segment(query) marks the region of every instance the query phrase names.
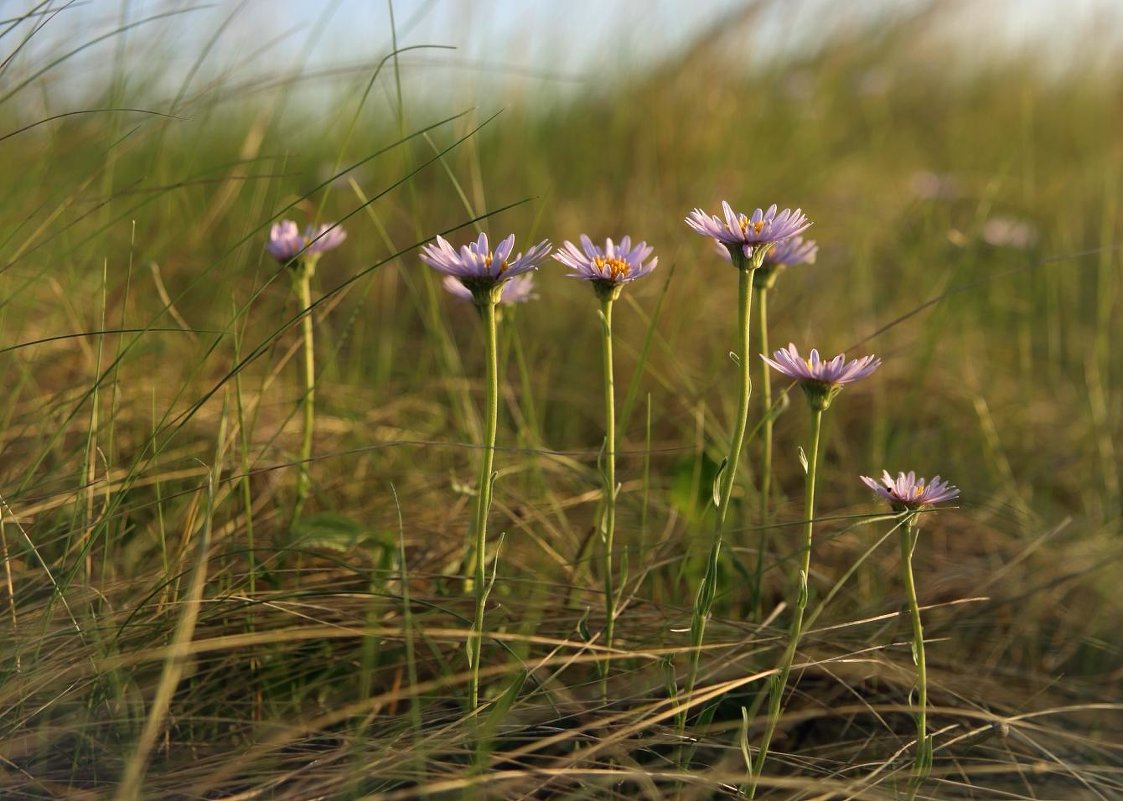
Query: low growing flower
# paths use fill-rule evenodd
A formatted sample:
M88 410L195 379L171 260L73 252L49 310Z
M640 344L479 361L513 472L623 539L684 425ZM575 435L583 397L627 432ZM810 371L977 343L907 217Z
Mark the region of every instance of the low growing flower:
M481 233L476 241L461 247L458 252L444 237L437 236L435 242L424 245L420 253L421 260L435 269L459 281L472 295L477 305L485 305L491 302L499 302L502 284L514 276L534 270L549 253L551 246L548 240L543 240L529 249L525 255L520 253L512 257L515 239L513 234L501 241L494 250L490 249L487 235Z
M958 497L960 493L958 488L943 480L937 475L929 481L917 477L914 471L906 473L900 472L895 480L887 471L883 471L883 478L879 481L867 476L860 476L861 480L879 495L890 502L897 511L914 511L927 506L952 500Z
M935 476L929 481L917 477L914 471L900 472L895 480L887 471L883 471L881 482L867 476L860 476L861 480L879 495L889 501L894 511L903 514L903 519L899 525L902 574L913 631L912 654L916 670L916 694L914 703L910 692L910 702L914 708L917 736L913 771L906 799L914 799L921 784L930 774L933 762L933 742L927 726L928 688L924 633L913 568L913 559L918 537L917 524L920 510L931 505L954 499L959 496L959 489Z
M533 273L523 273L504 282L500 291L499 304L504 305L520 304L538 298L535 290ZM451 276L445 276L442 282L443 288L457 299L468 302L474 302L473 294L457 279Z
M798 207L794 212L788 208L778 212L775 203L765 211L758 208L749 216L734 211L727 201L722 201L724 220L715 215L708 215L700 209L694 209L684 221L696 232L714 239L728 250L733 264L739 269L755 269L760 267L770 247L800 234L812 225Z
M602 248L594 244L587 235L580 236L581 250L567 240L561 249L553 254L554 258L574 271L566 275L591 282L598 296L615 298L623 285L649 274L657 265L658 257L647 260L654 249L642 240L633 247L629 236L624 236L617 245L610 237Z
M280 262L289 262L300 255L316 257L339 246L347 237L346 231L340 226L334 223L325 223L315 228L308 225L302 235L296 223L290 220L284 220L272 225L268 242L266 248L270 255Z
M795 345L790 343L788 348L777 350L770 359L762 354L761 358L769 365L783 374L799 381L813 409L825 410L844 385L869 376L880 366L881 361L877 356L870 355L848 362L841 353L829 361L821 361L817 349L812 349L808 359L801 357Z

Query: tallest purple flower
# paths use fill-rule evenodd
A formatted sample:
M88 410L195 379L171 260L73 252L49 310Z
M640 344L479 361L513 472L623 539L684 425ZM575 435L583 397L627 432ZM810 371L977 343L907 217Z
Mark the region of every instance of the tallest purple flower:
M712 238L727 248L735 265L740 269L756 269L771 246L800 234L810 227L811 223L800 209L779 211L775 203L765 211L757 207L751 215L735 212L727 201L722 201L724 220L715 215L708 215L700 209L694 209L684 221L696 232Z

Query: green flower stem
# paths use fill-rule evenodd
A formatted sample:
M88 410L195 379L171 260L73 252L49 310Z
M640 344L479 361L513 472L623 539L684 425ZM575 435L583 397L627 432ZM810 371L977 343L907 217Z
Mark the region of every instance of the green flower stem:
M305 259L295 267L294 281L302 311L303 361L304 398L303 409L303 430L296 500L293 513L293 523L298 520L311 488L310 468L313 448L315 405L315 375L314 344L311 291L311 279L314 272L314 261Z
M687 696L692 694L695 686L706 625L716 593L721 546L735 483L735 477L748 421L752 385L750 366L750 332L753 271L749 264L740 263L739 274L738 315L739 349L737 353L740 382L739 407L729 453L720 479L714 535L703 578L699 586L693 609L691 629L691 649L689 658L686 691Z
M772 406L773 400L769 366L761 360L762 382L762 398L764 413L762 432L763 445L760 508L760 524L765 527L769 519L769 503L771 487L774 415ZM763 287L758 293L758 334L760 352L769 354L767 318L767 307L768 287Z
M912 785L908 798L913 798L920 784L930 772L932 761L932 743L927 731L926 718L927 696L927 682L923 632L912 566L912 559L916 543L915 515L910 513L902 526L900 533L902 572L913 630L913 655L916 666L917 699L916 706L917 747Z
M759 620L761 612L761 590L763 582L764 563L769 539L769 503L771 490L774 414L770 367L761 360L762 396L764 415L762 422L762 459L759 518L761 528L759 537L756 569L754 578L753 599L754 610ZM769 354L767 318L767 308L768 286L762 286L757 294L758 302L758 335L760 352Z
M615 471L616 449L614 385L612 330L612 312L614 299L611 292L601 299L601 308L603 328L602 348L603 358L605 403L604 507L603 530L603 564L606 620L605 627L604 646L611 648L613 644L616 607L613 556L616 507L616 482ZM608 664L606 660L604 668L604 677L607 681Z
M772 738L782 711L782 702L802 631L804 615L808 604L810 563L813 535L815 496L821 427L823 409L812 406L810 436L810 449L806 471L805 494L805 520L797 601L788 636L788 644L783 656L779 673L770 680L769 712L764 735L757 753L747 794L751 798L755 796L756 782L762 772Z
M479 681L484 619L487 590L485 574L487 521L490 503L498 411L497 297L478 305L484 326L486 373L486 397L484 446L479 477L475 521L475 537L472 586L475 600L474 621L467 645L471 674L469 698L469 710L477 710L479 703Z

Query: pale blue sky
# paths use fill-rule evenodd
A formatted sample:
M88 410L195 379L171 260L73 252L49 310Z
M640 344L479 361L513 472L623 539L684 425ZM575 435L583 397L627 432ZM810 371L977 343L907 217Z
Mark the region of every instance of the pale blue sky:
M595 87L683 45L746 0L393 0L400 45L450 45L455 51L415 51L407 55L410 96L473 101L476 94L542 96L552 92ZM113 36L52 72L54 93L102 84L115 74L115 58L123 57L132 83L156 78L173 92L216 31L230 18L194 82L196 86L221 73L240 84L266 76L289 75L302 63L305 71L371 64L390 50L389 3L384 0L211 0L88 0L71 5L55 0L54 7L64 9L33 37L4 79L27 74L56 56L113 29L123 19L133 22L167 11L186 10L183 14L133 28L125 37ZM1114 0L936 0L944 6L940 24L953 41L978 44L977 54L1001 47L1028 48L1058 62L1088 50L1087 32L1098 31L1097 49L1123 40L1123 2ZM920 0L764 0L759 24L733 54L746 60L810 45L843 25L881 13L904 13ZM14 17L33 5L32 0L0 0L0 17ZM26 25L0 39L0 59L6 56L23 37Z

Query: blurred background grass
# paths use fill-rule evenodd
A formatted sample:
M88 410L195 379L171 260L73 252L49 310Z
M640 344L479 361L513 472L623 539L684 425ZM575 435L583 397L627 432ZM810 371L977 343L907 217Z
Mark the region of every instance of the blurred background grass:
M580 632L597 632L598 584L589 565L601 443L598 323L589 289L543 268L537 301L507 316L494 531L505 530L490 625L511 639L487 652L495 696L526 668L526 694L498 717L491 766L509 771L483 790L503 797L662 797L673 746L661 660L685 644L693 575L709 541L700 521L731 416L735 274L681 220L692 207L801 206L813 220L819 263L788 271L773 294L771 342L883 357L876 377L847 389L827 417L815 596L838 590L818 621L784 741L774 797L812 797L812 780L849 782L836 797L891 797L907 726L908 661L893 547L876 550L850 579L839 582L889 525L854 525L877 508L856 476L900 469L941 474L964 489L960 506L926 520L917 564L922 604L928 604L937 724L953 727L930 798L1119 797L1120 456L1119 184L1123 89L1109 7L1044 25L1027 5L891 4L815 23L816 4L713 4L687 18L682 5L657 3L651 15L683 29L652 56L628 3L602 11L624 33L577 48L548 35L574 23L523 17L527 38L488 36L474 7L397 8L396 26L436 17L468 39L461 52L426 47L394 53L389 8L378 11L370 52L321 65L315 50L354 35L343 3L276 35L262 7L94 3L6 6L0 79L3 261L0 270L0 489L6 588L1 733L4 791L14 798L110 797L146 718L183 608L198 610L197 650L171 700L144 797L434 797L468 780L461 642L470 608L450 578L462 554L474 472L480 341L472 310L442 296L413 249L439 232L458 242L480 229L530 242L630 234L655 244L660 271L629 289L617 315L622 490L618 529L631 583L618 635L636 657L620 678L618 704L601 708ZM317 268L318 423L309 525L288 529L299 439L298 312L285 275L262 249L271 220L342 220L350 238ZM776 644L752 616L744 572L756 563L752 442L715 636L710 685L774 665ZM736 795L738 705L731 703L700 736L708 766L686 797ZM798 521L805 414L798 392L777 425L780 522ZM767 556L766 616L786 599L793 555L780 526ZM1016 47L1007 35L1030 19L1047 33ZM412 616L403 615L402 571L411 575ZM974 746L991 723L1004 737ZM188 587L206 566L201 598Z

